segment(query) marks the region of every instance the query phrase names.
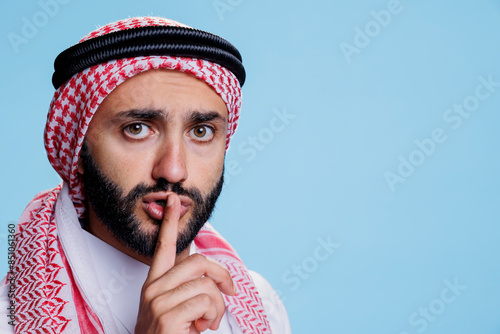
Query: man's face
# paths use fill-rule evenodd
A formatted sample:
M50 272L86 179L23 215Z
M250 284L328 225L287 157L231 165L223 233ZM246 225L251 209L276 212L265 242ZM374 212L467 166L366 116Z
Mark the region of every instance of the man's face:
M210 215L221 189L228 113L225 104L219 95L204 82L191 75L171 70L150 70L137 75L125 81L106 97L97 110L89 126L86 137L86 148L83 152L79 170L83 177L89 203L89 229L91 233L130 255L139 254L146 257L152 257L167 196L171 192L177 193L181 201L181 217L179 223L178 254L184 250Z

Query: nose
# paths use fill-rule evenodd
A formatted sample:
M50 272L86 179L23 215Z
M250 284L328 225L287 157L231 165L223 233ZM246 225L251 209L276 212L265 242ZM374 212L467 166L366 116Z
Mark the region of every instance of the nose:
M183 145L181 142L169 141L162 145L158 150L155 164L152 172L152 176L156 181L162 178L171 183L177 183L184 182L187 178L186 153Z

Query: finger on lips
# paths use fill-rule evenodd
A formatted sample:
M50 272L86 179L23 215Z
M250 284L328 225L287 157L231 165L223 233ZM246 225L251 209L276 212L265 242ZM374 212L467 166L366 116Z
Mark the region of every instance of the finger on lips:
M151 282L162 276L174 266L176 257L176 249L178 233L178 228L181 206L179 197L174 193L168 194L164 215L160 229L155 252L149 272L147 281Z
M234 283L228 270L217 262L199 254L194 254L176 264L176 249L178 234L178 228L181 211L180 197L173 193L168 195L163 218L158 237L157 245L148 276L143 288L143 298L152 307L154 303L155 313L165 315L169 313L169 318L191 322L196 331L202 332L208 329L216 330L225 312L225 304L221 292L232 297L236 292Z

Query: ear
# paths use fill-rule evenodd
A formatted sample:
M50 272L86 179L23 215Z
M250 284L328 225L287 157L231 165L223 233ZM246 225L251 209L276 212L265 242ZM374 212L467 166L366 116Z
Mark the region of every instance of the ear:
M77 172L78 170L78 173L83 175L84 174L83 161L81 157L81 155L79 158Z
M80 150L79 155L78 165L77 170L79 174L83 175L84 173L83 160L82 155L86 155L88 151L87 144L86 146L86 141L84 141Z
M77 167L78 174L84 175L83 174L85 170L83 167L83 160L82 156L85 155L85 157L88 153L87 141L86 139L88 138L85 138L80 149L80 153L78 155L78 169Z

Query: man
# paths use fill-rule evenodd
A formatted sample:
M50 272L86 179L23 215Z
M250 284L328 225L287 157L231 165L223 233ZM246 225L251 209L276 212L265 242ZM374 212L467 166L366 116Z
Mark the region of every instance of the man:
M4 313L0 328L1 332L33 333L291 333L284 306L270 285L258 274L248 271L231 246L207 223L222 188L225 151L237 126L241 101L241 88L245 74L238 51L222 38L161 18L145 17L128 19L109 24L96 30L57 57L53 79L56 90L49 112L45 133L45 146L51 163L63 180L63 185L37 195L23 213L16 230L15 265L2 284L0 306Z

